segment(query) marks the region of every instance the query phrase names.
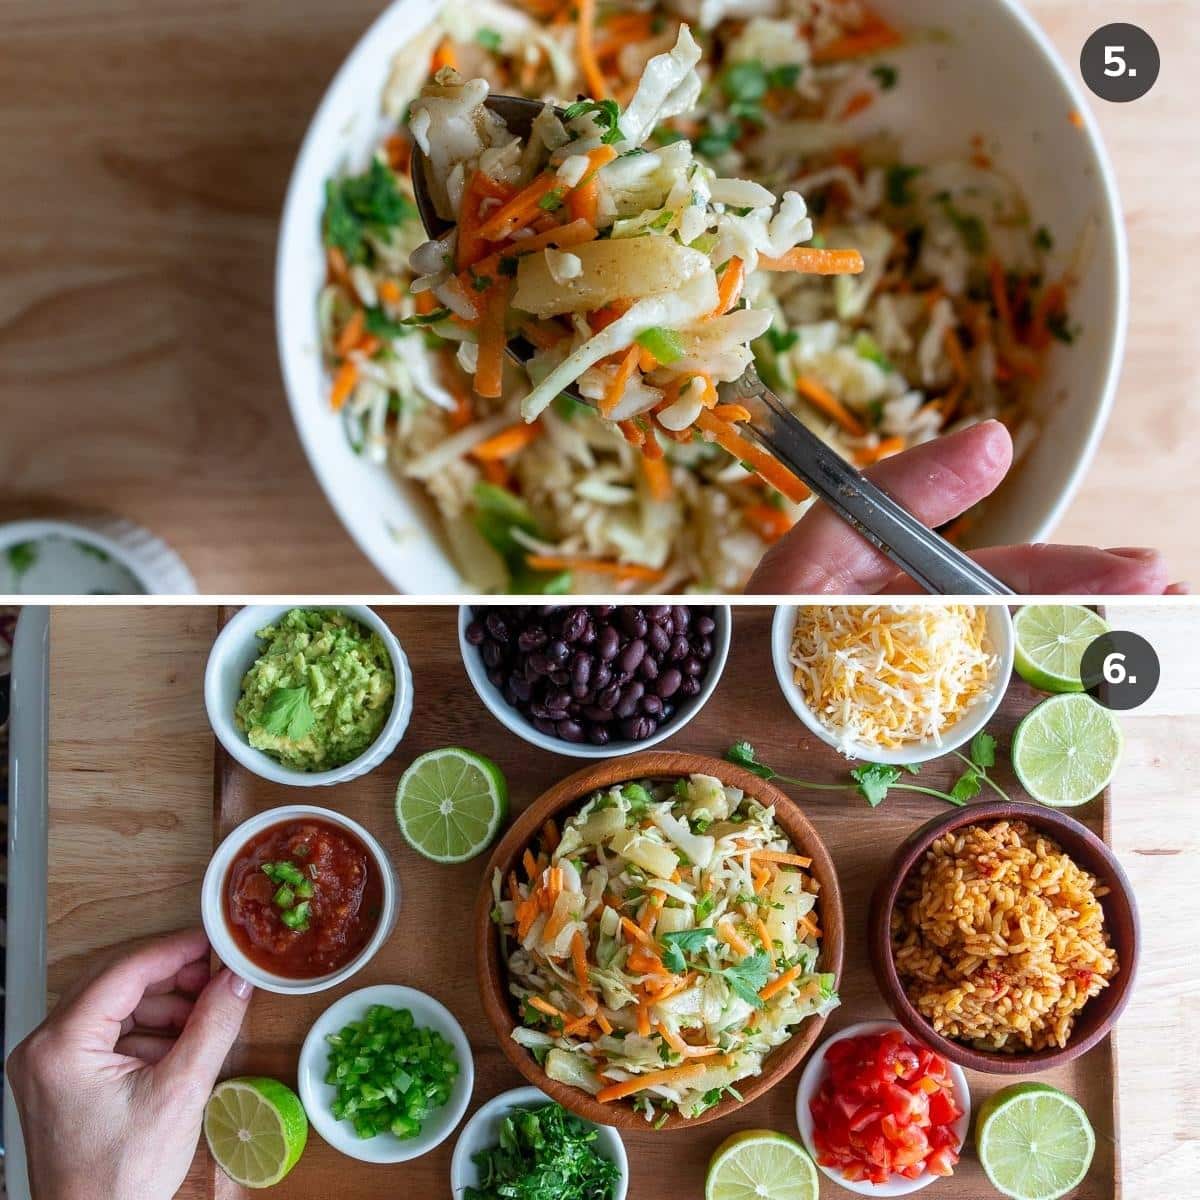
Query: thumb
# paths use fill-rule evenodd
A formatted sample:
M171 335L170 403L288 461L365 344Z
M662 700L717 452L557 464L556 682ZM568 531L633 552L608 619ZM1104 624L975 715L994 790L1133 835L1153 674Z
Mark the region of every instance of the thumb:
M162 1075L185 1079L207 1095L215 1083L222 1066L239 1033L253 990L251 984L224 967L207 985L196 1000L192 1011L174 1046L156 1069Z

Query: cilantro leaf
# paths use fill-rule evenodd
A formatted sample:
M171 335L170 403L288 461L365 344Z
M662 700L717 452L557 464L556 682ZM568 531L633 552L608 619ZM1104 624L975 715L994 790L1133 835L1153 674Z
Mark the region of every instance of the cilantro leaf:
M612 144L625 139L619 125L621 111L617 101L610 99L598 100L582 100L569 105L563 112L562 119L564 123L569 123L587 114L591 114L594 124L603 131L601 138L603 144Z
M872 808L879 806L886 797L889 790L901 777L901 769L895 765L875 763L865 763L851 770L850 774L857 784L857 789Z
M305 736L315 723L315 715L309 702L307 684L292 688L276 688L267 699L263 715L263 726L267 732L276 736L284 736L293 741L297 741Z
M712 928L695 928L663 934L659 939L664 948L663 963L670 972L681 974L688 970L684 955L697 953L716 936Z
M367 257L366 230L370 227L388 227L401 225L417 215L414 203L400 191L395 174L381 159L375 158L364 174L326 181L326 205L324 219L324 237L327 245L340 248L351 263L364 262Z
M972 763L978 767L986 769L995 765L996 759L996 739L985 731L979 731L971 741L969 749L969 755Z
M775 353L783 353L790 349L798 340L799 336L797 332L788 330L781 330L772 325L766 332L765 336L768 344Z
M877 80L882 91L890 91L896 86L899 75L898 69L892 65L882 63L871 69L871 75Z
M699 899L694 910L695 919L699 921L705 920L712 912L715 906L716 900L715 894L711 892L705 892Z
M949 796L954 803L961 805L978 795L981 789L981 783L979 774L973 767L963 773L950 789Z
M1054 241L1053 237L1049 229L1043 225L1036 230L1033 240L1036 248L1047 252L1053 249Z
M6 557L10 568L14 575L18 579L30 570L36 563L38 556L38 549L34 542L28 541L11 545L6 552Z
M757 761L755 749L748 741L743 740L734 743L726 753L725 757L729 761L741 766L762 778L769 781L776 777L776 773L773 769Z
M770 973L770 960L766 952L757 952L719 971L720 976L725 979L733 993L756 1008L762 1008L764 1003L758 994L765 985Z
M958 232L969 252L976 255L983 254L989 245L987 231L981 218L974 214L965 213L958 209L948 195L940 195L938 199L947 218Z
M911 181L922 172L923 168L916 166L908 166L901 164L896 164L888 168L886 175L886 192L888 203L895 207L903 207L911 204L914 198L910 186Z
M500 50L502 42L501 34L494 29L483 27L475 32L475 42L490 52L495 53Z

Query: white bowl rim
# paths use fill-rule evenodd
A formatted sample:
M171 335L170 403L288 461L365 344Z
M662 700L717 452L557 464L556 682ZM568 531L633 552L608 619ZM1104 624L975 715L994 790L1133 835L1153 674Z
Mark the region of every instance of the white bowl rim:
M430 994L406 985L385 983L368 986L342 996L321 1012L312 1024L302 1044L297 1067L298 1090L312 1128L335 1150L361 1161L379 1164L396 1164L424 1156L445 1141L458 1126L469 1104L474 1086L474 1058L464 1029L449 1008ZM354 1011L376 1004L411 1010L417 1024L433 1028L452 1043L459 1060L460 1070L449 1101L429 1117L416 1138L401 1141L387 1132L370 1139L359 1139L348 1122L336 1120L315 1094L311 1080L323 1078L324 1072L315 1066L325 1047L325 1033L355 1020ZM437 1133L427 1133L436 1115ZM361 1153L371 1147L377 1147L381 1153Z
M990 722L1002 703L1012 674L1015 651L1015 636L1011 614L1006 604L985 605L991 623L994 614L1004 614L995 618L1003 632L997 650L995 685L988 699L978 701L944 734L940 744L916 744L891 750L853 743L847 754L833 732L811 711L794 680L789 658L791 635L796 610L801 605L781 604L776 607L771 629L771 656L779 688L792 711L809 730L823 742L846 756L848 761L859 760L896 765L916 765L944 757L968 742ZM864 597L860 605L871 606L879 602ZM891 603L906 603L902 598L896 597Z
M1128 236L1116 173L1096 119L1079 85L1047 34L1019 0L992 0L1025 34L1039 53L1043 66L1050 71L1082 119L1082 132L1096 166L1104 199L1103 210L1115 277L1112 316L1104 343L1108 347L1099 396L1089 415L1087 434L1053 500L1035 520L1024 540L1038 543L1050 536L1075 498L1094 459L1111 416L1125 355L1130 312L1130 274ZM310 466L337 517L363 553L389 582L400 591L406 590L394 578L395 564L383 550L381 541L367 538L351 514L332 469L319 453L320 436L303 414L294 358L284 343L283 279L292 227L304 218L298 210L302 170L318 142L325 116L344 77L352 74L382 28L389 24L393 10L413 0L391 0L365 29L328 84L304 134L291 171L281 214L274 271L276 344L290 412ZM470 591L469 584L460 577L456 592Z
M575 758L597 760L625 756L653 748L686 727L707 704L714 694L725 669L733 638L733 613L730 604L711 604L717 625L714 640L714 654L700 691L695 697L688 698L689 708L684 716L675 715L651 737L639 742L613 741L601 746L584 743L571 743L542 733L506 702L487 678L478 650L466 640L465 632L471 618L471 603L459 605L458 631L460 654L469 679L477 695L489 712L510 731L530 744L549 752ZM630 597L632 606L641 606L642 597Z
M908 1195L922 1189L941 1177L927 1171L915 1180L896 1178L885 1184L845 1180L836 1168L823 1166L818 1162L813 1137L813 1122L808 1105L819 1086L827 1052L831 1045L847 1038L894 1031L902 1034L907 1042L922 1044L896 1021L883 1019L856 1023L830 1035L811 1052L798 1084L796 1098L796 1122L803 1142L818 1169L828 1178L840 1186L860 1195L876 1197L892 1197ZM957 1102L963 1113L955 1125L960 1155L966 1142L971 1120L971 1097L966 1075L962 1068L946 1059Z
M484 1103L468 1120L460 1132L453 1152L450 1169L450 1181L453 1200L461 1200L461 1193L476 1177L470 1157L475 1151L470 1143L478 1125L495 1119L505 1109L558 1103L538 1087L523 1085L500 1093ZM625 1200L630 1174L627 1153L618 1129L578 1118L599 1132L599 1151L618 1166L620 1178L612 1200Z
M289 603L273 605L256 604L244 606L229 619L213 641L206 663L204 679L204 701L211 728L223 747L239 764L262 778L292 786L309 787L323 786L356 778L382 764L391 752L378 755L378 748L399 741L410 719L413 702L411 672L401 643L384 620L370 606L337 602L328 604ZM391 710L375 739L355 758L335 768L317 772L305 772L279 762L266 753L251 746L234 722L232 712L226 712L218 686L217 667L224 655L233 655L250 625L250 635L257 645L257 629L295 608L339 612L354 619L379 635L387 649L393 667L394 691Z
M201 898L202 921L212 949L223 964L257 988L277 994L305 995L327 990L348 980L370 961L391 935L400 908L401 886L390 859L381 843L359 823L339 812L314 805L296 804L269 809L243 821L226 835L211 856L202 881ZM241 847L253 836L275 825L306 818L319 819L344 829L357 836L372 855L381 873L383 897L379 921L370 939L357 956L336 972L311 979L297 979L276 975L257 966L240 948L227 927L224 910L224 894L229 868Z

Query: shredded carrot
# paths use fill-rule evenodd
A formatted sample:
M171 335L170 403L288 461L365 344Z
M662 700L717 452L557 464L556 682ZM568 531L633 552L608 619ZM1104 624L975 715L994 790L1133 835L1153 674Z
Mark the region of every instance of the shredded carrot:
M657 953L638 944L630 953L627 960L627 964L630 970L635 970L641 973L651 975L665 975L665 969Z
M850 435L860 437L865 435L867 431L859 418L852 412L818 380L811 376L801 375L795 381L796 388L810 403L825 415L834 420Z
M740 435L729 423L717 419L711 412L701 411L695 424L714 441L737 459L745 463L765 481L794 503L800 503L810 495L809 489L770 455Z
M389 165L395 172L408 172L411 160L411 142L403 134L397 133L388 137L385 142L385 153Z
M577 930L573 936L571 946L571 955L575 977L582 991L586 992L590 991L590 984L587 967L586 950L582 932Z
M430 68L431 74L435 74L444 67L458 68L459 64L452 40L448 36L441 39L433 54Z
M476 232L480 238L489 241L501 241L526 224L540 212L539 203L542 199L561 185L555 173L546 170L489 215Z
M767 929L761 917L755 917L755 931L759 937L765 951L769 957L772 969L774 969L776 964L774 945Z
M626 351L614 376L605 389L605 393L599 404L601 415L608 416L615 410L622 398L638 362L639 347L635 344Z
M639 942L648 947L653 947L653 941L647 933L637 924L627 917L622 915L620 919L621 928L634 940Z
M798 928L813 937L819 939L821 935L820 929L813 920L811 914L806 914L797 923Z
M519 887L515 871L510 870L507 879L508 894L511 901L515 905L521 902Z
M379 337L371 334L366 334L360 340L355 348L363 355L369 358L374 356L378 352L381 347L382 343Z
M538 349L549 349L559 344L567 335L545 324L532 321L525 321L519 326L522 336Z
M844 121L849 120L870 108L875 100L875 93L867 88L855 93L849 100L840 114L840 120Z
M576 1036L586 1033L590 1028L592 1021L590 1016L585 1015L569 1022L565 1024L562 1030L562 1036L567 1037Z
M436 298L431 290L414 293L414 299L415 307L418 314L423 315L428 315L437 309L437 303Z
M358 367L352 362L347 361L339 368L335 376L330 398L332 408L339 411L356 387L359 377Z
M781 539L792 527L792 521L784 511L769 504L762 503L748 506L742 510L743 518L759 536L764 541L771 544Z
M727 920L722 920L716 927L716 932L719 939L727 944L738 953L744 956L748 955L752 952L752 948L731 925Z
M768 850L756 850L751 853L751 862L784 864L804 868L810 867L812 862L811 858L791 853Z
M1011 333L1013 328L1012 312L1008 292L1007 282L1002 265L994 255L989 262L990 279L993 302L999 319L1003 326Z
M717 404L712 409L713 416L718 419L732 423L740 423L750 420L751 414L747 408L740 404Z
M717 316L725 314L737 303L744 285L745 273L743 260L735 255L729 259L718 285L718 302L711 316Z
M687 1057L690 1047L677 1033L661 1022L654 1026L659 1034L672 1050L682 1056Z
M579 0L577 7L577 56L584 80L588 87L590 99L601 100L608 98L609 92L606 79L597 62L593 40L596 15L596 0Z
M402 290L397 282L392 279L385 279L379 284L378 291L380 298L386 303L396 305L402 298Z
M603 1104L626 1097L648 1088L680 1083L697 1077L705 1072L707 1068L703 1063L697 1062L642 1074L621 1082L613 1084L601 1089L595 1098Z
M616 301L592 311L587 316L588 323L593 332L598 332L610 325L626 312L631 305L627 302Z
M758 992L760 999L767 1001L785 988L802 973L802 964L796 964L768 983Z
M874 17L864 28L853 33L848 33L814 49L811 60L816 64L824 64L864 56L899 44L902 39L900 33L878 17Z
M336 353L343 357L356 347L362 338L365 330L365 314L361 308L356 308L339 335L335 344Z
M1069 112L1069 120L1074 127L1081 130L1085 128L1085 121L1081 111L1074 109Z
M958 380L965 380L969 378L969 368L961 340L956 330L952 327L946 329L945 338L945 347Z
M574 219L582 219L593 225L597 223L599 187L594 174L568 193L566 202L569 215Z
M501 396L503 367L506 344L505 324L508 305L509 287L507 278L492 285L486 294L479 329L479 341L474 386L476 393L484 397L494 398Z
M488 178L484 172L475 170L463 191L459 213L455 259L456 270L462 271L486 253L486 242L478 233L481 222L481 205L487 194L482 181Z
M531 423L520 422L504 430L474 447L471 452L472 456L480 461L501 460L509 457L530 445L541 436L543 429L540 422L535 421Z
M545 1015L557 1018L564 1021L566 1020L566 1014L549 1002L539 996L535 995L528 998L529 1005Z
M757 263L760 269L778 272L794 271L803 273L823 275L860 274L865 267L860 251L852 249L829 249L797 246L778 257L760 256Z
M639 347L638 367L643 374L647 374L657 368L658 362L652 353L643 347Z
M658 501L666 501L672 493L672 483L669 469L662 457L655 457L645 456L642 463L643 469L651 496ZM655 445L658 445L657 440L653 439Z
M349 286L348 267L344 254L339 247L327 247L326 254L327 270L330 279L344 286Z
M636 1026L638 1034L644 1037L649 1037L651 1030L650 1021L647 1003L643 1000L638 1002L636 1013Z
M761 893L770 882L772 877L771 871L767 868L755 864L752 868L752 875L754 891L757 894Z
M453 430L458 431L470 426L474 419L473 405L470 394L462 388L455 387L453 391L456 406L450 415L450 423Z
M880 439L873 447L866 447L856 453L855 457L857 465L864 466L872 465L902 452L905 448L905 439L897 434Z
M536 900L531 898L519 902L515 911L517 919L517 933L518 939L523 941L536 920L540 907Z
M543 939L548 942L552 942L562 931L570 919L569 913L561 911L556 915L552 915L546 925L543 935Z
M546 852L552 854L558 844L560 839L558 829L553 819L549 818L544 824L541 831L542 844Z
M598 1010L594 1016L594 1019L602 1034L606 1035L611 1035L613 1031L613 1027L602 1010Z
M648 934L652 934L654 928L665 902L665 895L660 891L655 891L652 896L645 904L639 920L640 927Z
M533 881L540 871L536 861L531 851L527 847L523 855L522 862L523 866L530 881Z
M565 555L531 555L526 558L527 565L533 570L548 571L578 571L609 575L618 579L653 583L662 580L664 573L660 570L639 564L626 564L610 560L592 559L581 556Z

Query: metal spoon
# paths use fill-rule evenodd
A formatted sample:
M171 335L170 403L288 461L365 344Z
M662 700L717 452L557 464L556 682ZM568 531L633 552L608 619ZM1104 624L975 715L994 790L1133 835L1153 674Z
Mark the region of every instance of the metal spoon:
M842 458L794 416L766 386L751 365L736 382L720 385L721 401L740 403L751 412L750 420L738 426L805 483L846 522L929 593L947 595L1009 595L1012 590L923 523ZM528 137L533 120L544 106L540 101L505 95L490 95L484 103L522 140ZM438 215L425 175L426 158L417 146L412 159L412 178L416 203L425 228L431 238L442 237L453 224ZM523 365L535 349L521 337L508 342L508 355ZM573 398L587 404L592 403L572 391Z

